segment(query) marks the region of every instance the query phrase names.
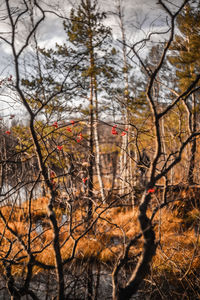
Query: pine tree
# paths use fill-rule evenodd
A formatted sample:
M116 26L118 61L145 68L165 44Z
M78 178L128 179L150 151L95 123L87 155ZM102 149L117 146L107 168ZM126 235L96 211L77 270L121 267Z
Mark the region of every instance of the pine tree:
M180 34L177 34L171 48L172 52L172 55L168 57L170 63L175 66L176 70L176 74L179 79L179 88L181 92L187 89L187 88L195 78L200 71L200 58L199 54L200 44L200 3L196 1L194 5L187 5L182 13L177 17L177 23ZM185 101L185 105L188 115L188 130L190 134L197 132L197 118L199 97L198 93L193 93L189 100ZM194 182L195 156L196 152L196 138L194 138L191 143L191 152L189 164L188 175L187 180L189 184L193 184Z
M106 17L106 14L99 12L96 0L81 0L80 4L76 10L72 8L70 16L70 22L64 24L65 31L67 32L71 45L74 50L75 55L79 54L78 57L79 61L76 68L74 70L74 76L81 86L81 97L84 93L85 98L89 100L89 107L88 112L90 119L90 132L89 143L90 153L88 173L89 177L88 192L88 197L92 199L93 193L93 178L94 160L95 158L97 174L102 198L103 202L105 199L105 193L101 175L100 154L100 149L98 131L99 109L99 96L102 91L109 90L113 80L114 70L112 62L115 52L112 48L112 40L111 29L102 24ZM89 216L91 213L91 204L89 208ZM88 107L87 102L86 105Z

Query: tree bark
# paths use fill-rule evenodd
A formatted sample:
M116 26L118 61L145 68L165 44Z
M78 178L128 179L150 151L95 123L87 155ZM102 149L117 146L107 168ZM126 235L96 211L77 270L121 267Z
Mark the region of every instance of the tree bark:
M191 143L191 148L190 153L191 151L190 159L189 163L188 176L187 180L190 185L194 184L194 173L195 165L196 147L197 149L196 137L194 137ZM197 110L196 103L196 98L194 94L192 94L192 108L190 126L190 134L192 134L196 132L197 122L197 117L196 108Z
M147 216L146 213L149 202L151 198L150 194L146 194L145 192L142 199L142 202L139 207L139 215L138 219L139 219L140 226L144 240L142 253L135 269L135 270L131 276L125 287L119 286L117 276L119 272L113 272L113 300L128 300L137 292L142 281L149 272L149 267L153 257L155 254L157 245L155 242L155 234L150 220Z

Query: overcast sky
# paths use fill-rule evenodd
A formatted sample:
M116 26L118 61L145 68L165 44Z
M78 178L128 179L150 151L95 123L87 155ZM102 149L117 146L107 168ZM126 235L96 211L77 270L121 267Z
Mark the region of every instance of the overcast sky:
M139 31L135 29L142 25L142 29L146 32L152 29L156 26L162 26L163 14L158 5L156 4L157 0L121 0L124 10L126 30L128 35L133 37L137 33L138 35ZM52 23L47 20L45 21L49 24L45 27L44 25L41 31L41 36L44 42L53 43L57 39L61 40L63 37L63 28L60 21L56 21L55 16L48 16L52 19ZM119 30L116 17L112 16L112 12L116 10L115 6L118 0L98 0L100 8L106 12L108 16L107 20L107 24L113 28L113 33L115 38L119 35ZM64 11L67 16L71 6L67 0L59 4L62 6L64 5ZM78 1L72 1L75 3L74 8L80 2ZM155 20L149 29L150 23Z
M166 25L166 14L157 3L157 0L120 0L124 9L125 27L127 39L130 43L136 42L149 33L155 31L163 31ZM55 46L55 43L62 44L65 40L66 34L63 29L62 20L53 14L48 14L44 21L40 26L37 35L38 40L41 47L51 48ZM99 0L99 4L100 8L107 12L108 16L106 23L108 25L113 29L113 33L115 40L120 39L120 31L117 22L117 18L112 15L112 11L116 11L116 4L118 0ZM1 39L0 44L0 78L4 78L14 72L12 67L11 50ZM51 5L57 4L57 8L53 10L64 17L68 17L71 7L71 3L75 7L78 5L79 1L75 0L44 0L40 2L47 9L52 10ZM8 24L3 18L5 13L4 8L5 4L5 0L0 0L0 35L1 33L9 30ZM19 40L23 41L24 36L28 28L28 24L25 23L21 30L18 30ZM16 7L22 0L9 0ZM173 4L180 4L184 0L172 0ZM164 1L169 5L170 5L168 0Z
M155 30L160 31L165 27L166 15L157 3L157 0L121 0L122 6L124 8L125 24L126 33L128 41L136 42L142 37ZM40 26L37 35L41 46L51 48L57 43L62 43L65 39L65 33L63 29L62 20L52 14L48 14L44 22ZM118 26L116 17L112 16L112 12L116 10L116 3L120 0L99 0L99 7L108 13L107 23L113 30L114 39L120 38L120 31ZM69 16L69 12L72 6L71 7L71 2L75 8L79 2L78 0L43 0L42 2L45 8L51 10L51 5L57 4L57 9L55 11L63 16ZM0 40L0 60L1 70L6 67L7 59L5 59L11 52L10 47ZM3 13L2 6L0 6L0 33L4 30L8 30L7 25L1 18ZM172 3L182 3L183 0L173 0ZM26 27L21 30L21 34L20 38L23 39L23 31L27 29ZM22 0L11 0L15 5ZM4 0L0 0L0 4L5 2Z

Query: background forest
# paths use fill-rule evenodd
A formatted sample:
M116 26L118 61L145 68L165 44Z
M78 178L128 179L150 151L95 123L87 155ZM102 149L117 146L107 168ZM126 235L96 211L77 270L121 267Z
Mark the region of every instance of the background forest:
M148 4L144 20L134 6L134 1L113 0L109 9L103 10L105 3L95 0L83 0L63 3L38 0L0 0L0 46L2 51L0 81L0 291L0 299L53 299L86 300L110 299L117 300L140 299L200 299L200 243L199 239L200 225L199 197L200 161L200 124L199 120L200 86L200 0L180 0L176 1L160 0ZM41 37L43 26L55 32L55 45L44 46ZM61 31L61 24L63 40L59 35Z

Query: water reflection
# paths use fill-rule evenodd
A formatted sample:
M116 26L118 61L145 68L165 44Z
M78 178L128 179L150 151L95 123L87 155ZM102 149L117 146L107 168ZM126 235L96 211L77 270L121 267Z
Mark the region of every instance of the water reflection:
M31 194L32 198L36 198L42 195L43 190L40 184L35 185L33 189L33 185L29 184L22 184L24 185L18 184L14 186L5 184L4 184L1 190L0 195L0 206L6 205L10 205L14 203L18 205L28 200Z

